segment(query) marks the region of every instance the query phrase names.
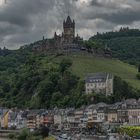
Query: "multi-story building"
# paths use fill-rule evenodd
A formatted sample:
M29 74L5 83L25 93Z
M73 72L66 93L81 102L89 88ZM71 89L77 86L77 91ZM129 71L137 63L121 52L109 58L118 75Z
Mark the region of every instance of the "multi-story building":
M123 123L128 122L128 114L127 105L124 103L118 107L117 114L118 118L118 122Z
M80 110L75 110L74 114L75 116L75 123L80 123L80 119L83 118L84 113L83 109L78 109Z
M40 119L40 110L30 110L32 111L28 112L27 119L27 128L31 130L34 130L39 127Z
M61 125L63 122L63 115L60 113L56 113L58 114L54 114L54 124L57 125Z
M37 128L36 119L36 114L29 114L27 117L27 128L31 130L33 130Z
M5 109L2 111L1 122L1 128L3 129L7 129L8 128L8 124L9 112L11 110Z
M105 108L101 107L103 108L99 108L97 111L97 120L101 122L105 122Z
M25 111L19 111L17 114L16 120L17 124L17 129L20 129L28 127L26 126L27 124L27 112Z
M69 111L67 114L67 119L65 123L65 127L69 128L73 128L76 127L75 122L75 116L74 111Z
M112 106L108 107L107 112L107 121L110 122L117 122L118 120L117 108L111 105Z
M117 111L118 117L118 122L130 124L128 125L139 125L140 123L140 104L135 100L137 99L130 99L123 101L119 106Z
M114 79L112 74L108 73L98 73L94 74L91 74L87 75L85 82L86 94L97 93L102 93L106 95L107 96L111 95L112 93L113 95L113 79Z
M140 108L130 108L132 109L128 109L128 124L131 125L140 125Z
M41 114L41 119L40 117L41 121L41 124L45 126L49 126L48 127L52 124L54 123L54 113L53 115L51 111L47 111Z
M17 111L10 110L9 112L8 119L8 127L9 129L13 128L17 128L18 123L16 117L17 119L17 113L18 115Z

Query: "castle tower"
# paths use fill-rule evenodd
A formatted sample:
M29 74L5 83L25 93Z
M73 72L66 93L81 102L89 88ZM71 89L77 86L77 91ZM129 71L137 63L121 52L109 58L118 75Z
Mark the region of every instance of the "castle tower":
M65 44L66 43L73 43L75 36L75 21L74 20L72 21L70 17L71 16L68 16L66 22L64 19L63 26L64 33L63 31L64 37Z

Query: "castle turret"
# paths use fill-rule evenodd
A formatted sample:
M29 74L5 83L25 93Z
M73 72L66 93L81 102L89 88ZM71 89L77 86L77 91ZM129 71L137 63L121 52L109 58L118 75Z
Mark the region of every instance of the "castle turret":
M75 37L75 21L74 20L72 21L70 17L71 16L68 16L66 22L65 19L63 23L64 33L64 38L66 43L72 43Z
M54 39L57 39L58 36L56 32L54 34Z

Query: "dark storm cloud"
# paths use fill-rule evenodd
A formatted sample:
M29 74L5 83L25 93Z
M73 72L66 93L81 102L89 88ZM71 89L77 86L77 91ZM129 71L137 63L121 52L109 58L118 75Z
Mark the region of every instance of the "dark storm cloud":
M40 16L44 14L48 15L47 14L47 12L54 7L55 4L53 3L56 1L48 0L9 0L6 5L2 5L0 11L0 35L1 39L0 40L3 40L8 43L6 44L11 44L13 43L8 41L14 40L11 38L15 38L14 44L15 43L17 42L19 44L20 44L19 40L14 37L17 36L21 36L22 40L26 40L25 41L26 44L26 41L30 41L30 40L26 38L31 38L31 37L35 29L35 23L33 22L37 22L36 19Z
M130 0L92 0L88 9L89 10L84 11L83 14L84 18L89 19L89 20L99 18L107 21L110 22L117 24L131 24L136 21L139 21L140 19L140 0L134 0L133 2Z
M90 14L85 15L86 20L87 19L90 19L99 18L113 23L118 24L130 24L134 22L135 21L139 21L140 19L140 9L139 11L135 11L132 9L123 9L119 10L117 12L115 11L116 12L113 11L109 13L94 13L94 12Z
M42 38L43 34L46 37L52 37L55 30L61 34L62 27L62 23L68 14L72 16L76 21L76 28L78 33L86 38L87 38L94 34L98 31L98 32L102 32L116 29L121 26L127 26L139 28L140 14L140 0L7 0L7 4L0 6L0 45L1 47L4 41L9 48L15 48L23 44L29 43Z
M53 1L51 0L46 0L48 1L44 0L11 0L11 1L9 0L9 3L5 6L4 10L0 10L0 21L4 21L9 23L18 25L19 26L27 26L31 24L31 20L30 19L32 15L39 14L39 13L47 11L47 9L52 7L53 3Z
M109 15L104 14L106 15L101 15L101 18L109 21L114 23L121 24L131 24L132 22L140 20L140 14L139 13L140 11L126 10L121 10L123 11L118 11L118 13L114 13Z
M98 0L92 0L90 4L94 6L100 6L98 7L102 6L102 3L99 3Z

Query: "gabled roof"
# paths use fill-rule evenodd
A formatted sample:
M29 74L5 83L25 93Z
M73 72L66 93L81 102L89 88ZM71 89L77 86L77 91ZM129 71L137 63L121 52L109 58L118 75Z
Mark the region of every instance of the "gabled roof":
M135 99L127 99L127 101L126 99L124 103L126 103L128 105L133 105L137 104L137 100Z
M113 75L109 73L94 73L92 74L88 74L86 78L86 83L93 83L104 82L108 79L112 79L113 77Z
M27 117L34 116L36 116L42 113L42 111L40 110L30 110L27 115Z
M106 103L102 102L99 103L95 105L98 107L106 107L108 105Z
M2 112L2 117L0 118L3 118L6 114L7 112L8 114L9 109L3 109Z
M87 107L85 110L86 111L96 109L96 104L92 104L88 106Z

